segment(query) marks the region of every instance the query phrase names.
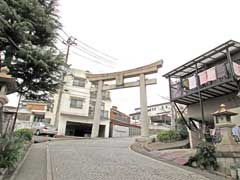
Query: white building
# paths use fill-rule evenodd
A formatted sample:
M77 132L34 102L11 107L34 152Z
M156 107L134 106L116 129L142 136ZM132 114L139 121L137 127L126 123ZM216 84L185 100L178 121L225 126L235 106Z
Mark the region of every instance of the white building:
M172 108L171 103L167 102L166 103L156 104L148 106L149 127L149 129L169 129L171 125L172 115ZM135 112L129 115L130 117L130 123L133 124L137 125L141 125L140 116L140 108L135 108Z
M78 136L90 136L92 128L93 119L95 102L96 102L96 92L89 92L92 85L86 78L86 72L78 69L70 69L64 80L65 82L61 101L59 111L59 118L56 120L57 105L59 96L59 94L54 95L54 100L52 112L46 113L46 118L51 118L51 124L57 124L58 130L59 135ZM109 127L110 123L109 116L111 105L111 101L109 92L105 91L103 93L102 112L102 116L100 124L99 135L101 137L109 137Z

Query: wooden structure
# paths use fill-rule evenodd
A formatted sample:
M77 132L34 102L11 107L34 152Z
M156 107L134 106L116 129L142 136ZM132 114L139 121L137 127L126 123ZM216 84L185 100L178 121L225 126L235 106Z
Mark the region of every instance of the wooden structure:
M170 94L170 98L177 108L180 114L182 114L179 109L177 104L183 104L189 106L194 104L199 103L199 108L201 112L201 120L197 120L200 124L200 126L204 134L204 129L203 124L205 124L205 118L203 102L215 98L234 93L238 93L240 88L239 83L240 73L238 72L240 67L240 43L236 41L230 40L211 50L188 62L178 67L163 76L169 80ZM192 129L190 124L185 121L188 127ZM208 74L205 75L205 73L209 73L209 79L207 79ZM189 119L192 124L195 122ZM194 129L198 128L195 124ZM181 118L185 119L183 116L183 114ZM195 85L193 84L195 81Z

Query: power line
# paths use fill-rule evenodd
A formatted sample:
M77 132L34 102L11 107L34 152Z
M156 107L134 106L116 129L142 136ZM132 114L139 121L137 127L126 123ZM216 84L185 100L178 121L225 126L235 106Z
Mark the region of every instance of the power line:
M69 38L70 37L63 29L59 29Z
M112 68L115 68L112 65L109 64L110 61L111 63L116 63L110 60L106 59L104 57L102 57L97 54L94 53L94 52L90 51L86 48L81 46L78 46L77 43L75 43L73 44L74 46L72 46L78 50L86 54L87 56L85 56L79 53L71 50L71 53L72 53L82 58L86 59L95 63L102 65L102 66L107 66ZM63 43L64 45L66 45L66 41L64 37L62 37L60 34L58 34L57 38L60 42ZM72 38L74 41L78 41L79 42L79 40L76 39L75 37L70 36L65 31L61 29L62 32L68 37L68 40L69 38ZM89 58L89 57L87 57L87 56L91 56L92 57L95 58L95 59ZM96 61L95 59L97 59ZM80 42L81 42L81 41ZM101 60L100 60L101 59ZM102 61L102 62L101 62Z
M85 59L87 59L94 62L104 66L107 66L112 68L114 67L108 64L105 64L96 60L90 58L80 54L76 52L71 50L70 54L71 53L72 53L76 55Z
M95 57L93 58L101 59L106 62L111 63L116 63L114 62L109 60L103 57L98 55L93 52L88 50L87 48L80 46L74 46L75 48L89 55L90 56Z
M76 40L79 42L89 48L94 50L95 51L108 57L116 61L118 60L118 59L103 52L98 50L95 48L83 42L84 41Z
M76 39L76 41L77 41L88 48L94 50L92 51L96 51L96 52L105 56L111 59L113 60L105 59L110 62L115 63L114 61L117 61L118 59L103 52L95 48L80 40ZM69 33L67 33L62 29L61 30L67 37L71 37L67 34ZM92 53L97 54L95 53L91 51Z

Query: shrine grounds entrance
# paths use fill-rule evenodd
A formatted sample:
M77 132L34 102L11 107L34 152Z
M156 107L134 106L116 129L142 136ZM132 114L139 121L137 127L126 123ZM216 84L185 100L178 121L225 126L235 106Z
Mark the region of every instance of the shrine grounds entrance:
M87 74L87 78L95 87L92 88L91 91L97 91L97 95L95 107L94 118L91 134L91 138L95 138L99 136L100 123L101 109L102 95L102 91L118 89L134 87L140 86L140 99L141 115L140 120L141 118L141 137L146 138L149 136L149 125L148 118L147 101L147 97L146 86L149 85L156 84L158 80L154 79L146 79L145 76L151 74L157 73L159 68L163 66L163 61L161 60L154 63L144 66L141 67L119 72L99 74ZM125 82L124 80L129 78L133 78L134 77L139 77L139 80L130 82ZM115 81L115 84L111 85L105 84L104 83L110 81Z

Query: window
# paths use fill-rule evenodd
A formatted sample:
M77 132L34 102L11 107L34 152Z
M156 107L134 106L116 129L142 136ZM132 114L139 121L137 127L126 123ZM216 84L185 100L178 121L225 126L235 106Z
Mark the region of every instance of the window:
M78 77L74 77L73 84L73 86L85 87L85 83L87 81L83 78Z
M83 105L84 99L81 98L71 97L70 107L73 108L77 108L82 109L83 107Z

